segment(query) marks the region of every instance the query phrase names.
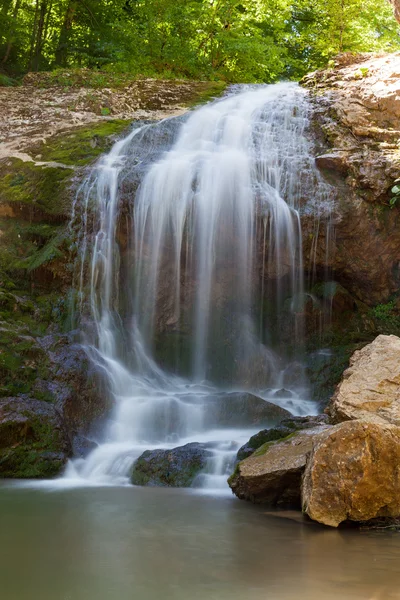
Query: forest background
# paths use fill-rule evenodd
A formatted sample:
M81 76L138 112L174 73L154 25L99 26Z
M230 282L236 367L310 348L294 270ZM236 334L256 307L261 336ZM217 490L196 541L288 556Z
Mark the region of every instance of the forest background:
M243 82L271 82L280 79L298 79L307 72L326 65L339 52L400 51L400 28L393 15L393 6L386 0L107 0L0 0L0 85L15 84L27 71L53 71L55 79L62 70L87 68L123 79L126 74L137 77L181 78Z

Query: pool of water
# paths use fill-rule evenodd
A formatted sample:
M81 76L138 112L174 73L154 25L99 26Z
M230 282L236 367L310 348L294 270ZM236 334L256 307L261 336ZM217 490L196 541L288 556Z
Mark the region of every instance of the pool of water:
M400 534L327 529L314 524L303 524L267 514L265 509L228 497L203 495L181 490L121 487L46 490L20 487L4 483L0 488L0 596L2 600L305 600L385 600L400 599Z

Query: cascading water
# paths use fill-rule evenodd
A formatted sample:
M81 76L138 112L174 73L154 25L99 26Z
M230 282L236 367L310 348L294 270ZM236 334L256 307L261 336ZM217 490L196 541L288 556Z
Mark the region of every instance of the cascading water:
M285 407L295 414L310 414L317 409L307 398L307 388L300 372L302 332L303 272L300 210L319 215L329 210L329 190L314 166L311 147L305 133L309 121L306 93L293 83L270 86L238 86L230 95L182 117L136 128L103 158L82 188L74 208L73 225L79 220L81 257L79 276L82 299L89 279L90 314L87 347L92 360L105 372L115 407L100 444L86 458L70 462L65 477L95 483L127 483L132 462L146 449L175 447L193 441L209 443L215 453L207 473L198 484L222 488L238 447L260 426L229 426L235 419L222 419L215 406L229 402L232 397L220 390L255 390L258 396ZM284 305L298 352L286 357L279 342L279 323ZM292 388L289 393L274 395L281 386ZM307 192L318 188L318 197L309 198ZM94 234L90 234L89 218L94 218ZM162 356L163 349L168 348L168 357Z

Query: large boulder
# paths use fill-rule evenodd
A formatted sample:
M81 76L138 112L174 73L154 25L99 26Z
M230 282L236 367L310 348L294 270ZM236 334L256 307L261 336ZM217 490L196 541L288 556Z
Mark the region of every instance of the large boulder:
M19 398L8 397L0 399L0 478L47 478L55 476L60 473L71 453L71 445L61 417L53 405L47 402L28 398L17 397Z
M393 335L380 335L371 343L354 353L350 360L350 367L346 370L327 411L335 423L343 421L357 419L380 424L389 423L400 425L400 338Z
M301 495L300 491L301 479L305 469L308 455L312 451L313 437L328 427L322 424L313 428L294 433L283 439L278 441L267 442L257 450L248 458L238 463L235 471L228 481L233 493L241 499L249 500L256 503L262 503L274 506L299 508L301 503Z
M135 485L146 486L189 487L193 484L197 476L201 471L205 469L212 454L204 444L194 443L189 443L184 446L168 450L158 449L145 451L137 460L133 466L131 474L131 483Z
M337 425L315 436L312 443L312 449L303 478L302 493L302 502L303 510L310 518L326 525L336 527L342 522L348 520L360 522L382 517L399 517L400 510L400 428L394 425L357 421L352 421Z

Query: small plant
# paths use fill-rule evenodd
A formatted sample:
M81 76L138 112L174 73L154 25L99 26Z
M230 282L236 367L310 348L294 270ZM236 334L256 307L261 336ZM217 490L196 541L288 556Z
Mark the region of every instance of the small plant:
M111 111L110 108L106 107L102 107L101 110L101 114L102 116L106 116L110 115Z
M367 68L359 68L354 74L354 79L358 79L357 80L364 78L368 75L369 69Z
M394 186L391 189L391 193L394 195L390 198L389 203L390 207L392 208L396 205L400 198L400 181L396 181Z

